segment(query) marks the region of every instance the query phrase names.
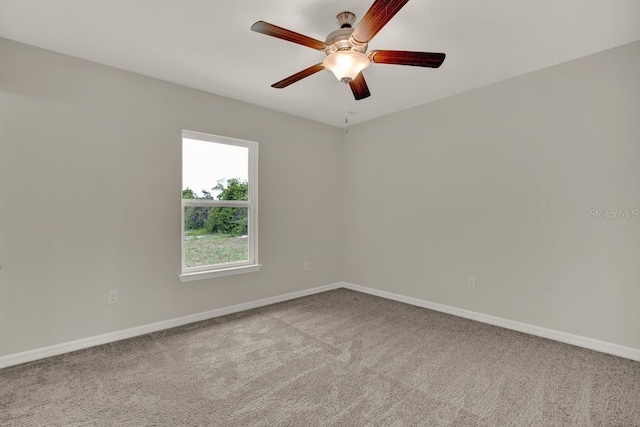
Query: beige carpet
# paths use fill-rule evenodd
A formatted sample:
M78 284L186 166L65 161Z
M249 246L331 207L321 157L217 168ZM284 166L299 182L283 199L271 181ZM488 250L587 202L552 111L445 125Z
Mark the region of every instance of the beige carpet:
M639 363L351 291L342 289L10 368L0 370L0 426L428 426L640 426L640 367Z

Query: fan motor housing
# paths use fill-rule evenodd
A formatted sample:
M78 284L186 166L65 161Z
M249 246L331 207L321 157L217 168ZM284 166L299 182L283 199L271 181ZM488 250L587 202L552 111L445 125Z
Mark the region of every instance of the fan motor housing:
M351 12L342 12L336 16L337 22L341 27L328 35L325 41L327 48L324 52L328 55L341 50L354 50L364 54L367 50L368 44L358 45L353 44L350 40L350 37L354 30L351 26L355 21L355 15Z

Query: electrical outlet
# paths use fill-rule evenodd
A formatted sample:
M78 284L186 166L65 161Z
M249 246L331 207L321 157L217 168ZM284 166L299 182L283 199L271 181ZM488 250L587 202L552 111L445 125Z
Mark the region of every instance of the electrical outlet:
M476 277L474 276L468 276L468 287L471 288L476 288Z
M108 304L117 304L118 300L118 290L111 290L109 291Z
M305 261L303 265L303 271L305 272L309 272L310 270L310 265L308 261Z

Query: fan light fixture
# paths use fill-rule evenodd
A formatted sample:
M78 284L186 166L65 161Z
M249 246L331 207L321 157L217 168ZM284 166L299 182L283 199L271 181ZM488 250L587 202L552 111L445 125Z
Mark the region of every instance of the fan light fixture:
M301 45L322 52L326 55L322 63L317 63L271 85L274 89L282 89L325 69L331 70L338 80L348 84L356 100L368 98L371 94L368 88L363 71L370 63L437 68L444 62L446 54L442 53L389 50L374 50L367 53L368 45L372 39L396 14L410 0L373 0L373 3L354 29L356 17L352 12L346 11L340 13L335 17L339 28L329 33L324 42L284 28L262 21L255 22L251 27L252 31Z
M348 83L354 80L360 72L369 66L370 62L369 58L362 53L354 50L340 50L330 54L323 60L323 66L333 72L337 79L344 83Z

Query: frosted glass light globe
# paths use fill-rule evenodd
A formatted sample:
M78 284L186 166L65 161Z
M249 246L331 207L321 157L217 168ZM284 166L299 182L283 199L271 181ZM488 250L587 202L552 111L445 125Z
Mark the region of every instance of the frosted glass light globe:
M367 56L360 52L352 50L344 50L329 54L324 60L323 63L324 67L332 71L338 80L347 83L355 79L360 72L369 66L370 62Z

